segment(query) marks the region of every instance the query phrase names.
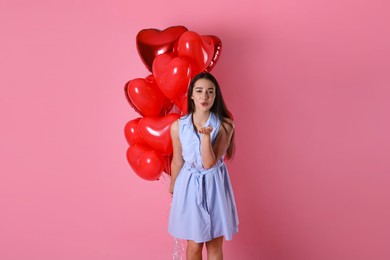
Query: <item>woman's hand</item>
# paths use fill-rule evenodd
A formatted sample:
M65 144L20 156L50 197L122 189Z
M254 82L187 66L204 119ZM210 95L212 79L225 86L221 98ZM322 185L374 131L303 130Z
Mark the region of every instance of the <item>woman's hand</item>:
M212 131L213 130L212 126L206 126L208 127L204 127L200 128L198 132L201 134L204 134L209 135Z

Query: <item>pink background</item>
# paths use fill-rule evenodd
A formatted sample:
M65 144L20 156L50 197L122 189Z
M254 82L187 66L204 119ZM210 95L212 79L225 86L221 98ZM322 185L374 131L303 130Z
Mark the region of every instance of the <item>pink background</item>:
M390 260L390 159L390 84L390 22L388 1L308 0L255 1L245 0L232 2L203 0L195 1L38 1L1 1L0 6L0 69L1 77L0 108L0 256L1 260L22 259L94 259L172 259L174 241L166 231L170 200L167 177L155 182L143 181L132 172L125 158L127 146L122 130L126 122L138 116L128 104L123 94L123 86L128 80L149 75L136 52L135 35L142 29L182 25L201 34L215 34L223 40L222 57L213 71L221 83L225 98L236 119L237 156L229 165L240 216L240 231L233 240L224 244L225 259L296 260Z

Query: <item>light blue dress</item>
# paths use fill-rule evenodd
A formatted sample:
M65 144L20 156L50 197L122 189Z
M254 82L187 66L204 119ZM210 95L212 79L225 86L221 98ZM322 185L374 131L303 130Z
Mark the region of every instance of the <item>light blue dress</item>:
M200 135L194 131L192 120L192 114L179 118L179 137L181 142L184 164L175 181L173 198L169 218L168 230L171 235L179 239L192 240L198 243L205 242L224 235L226 240L231 240L233 234L238 232L238 216L233 192L227 169L222 157L213 167L207 170L202 165ZM210 117L204 126L212 125L211 139L213 143L217 136L221 122L215 114L210 113Z

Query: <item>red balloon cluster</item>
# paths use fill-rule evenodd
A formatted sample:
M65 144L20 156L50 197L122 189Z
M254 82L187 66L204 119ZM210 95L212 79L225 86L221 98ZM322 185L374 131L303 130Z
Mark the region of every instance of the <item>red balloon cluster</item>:
M142 116L128 122L124 130L126 139L129 145L127 152L127 159L131 167L138 176L146 180L158 180L163 172L170 174L169 167L172 155L172 147L170 135L170 125L182 115L187 113L187 89L192 78L197 74L203 71L211 71L219 59L222 48L221 40L217 36L211 35L201 35L182 26L173 26L164 30L154 29L144 29L137 33L136 41L138 53L143 63L151 74L144 78L136 78L129 81L125 84L125 95L132 108Z

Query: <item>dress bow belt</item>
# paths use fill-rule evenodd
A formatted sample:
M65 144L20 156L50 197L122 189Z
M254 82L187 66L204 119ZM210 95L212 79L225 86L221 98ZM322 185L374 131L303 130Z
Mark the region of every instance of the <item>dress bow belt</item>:
M185 163L185 165L191 174L195 177L196 187L196 193L197 203L198 205L204 207L208 212L207 199L207 192L205 182L205 178L206 174L217 171L220 167L224 165L224 164L223 160L221 160L215 164L212 168L206 170L204 169L200 169L193 165L189 163Z

